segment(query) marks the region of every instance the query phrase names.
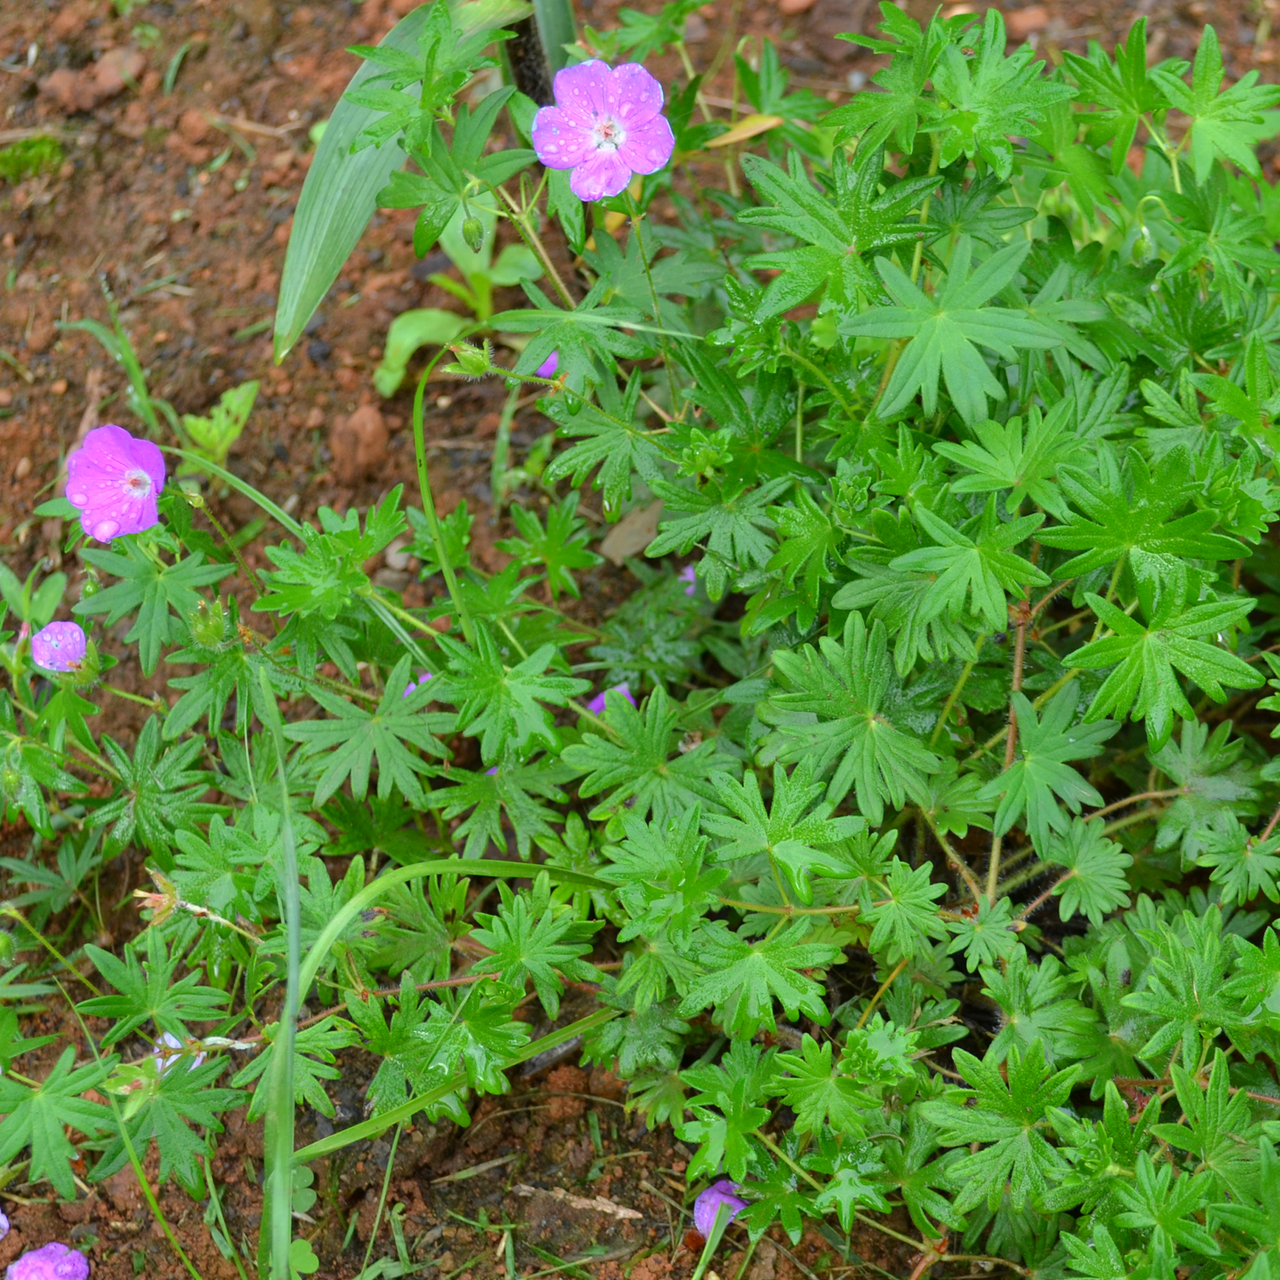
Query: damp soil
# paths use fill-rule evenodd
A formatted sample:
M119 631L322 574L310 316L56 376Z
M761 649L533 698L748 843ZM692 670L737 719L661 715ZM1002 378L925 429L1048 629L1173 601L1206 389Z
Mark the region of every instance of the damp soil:
M55 171L0 187L0 557L21 578L38 565L65 570L77 595L83 565L64 553L61 523L33 513L56 490L64 458L88 428L129 417L124 373L90 334L62 327L82 319L108 320L104 284L113 294L154 390L182 413L205 413L224 390L255 378L262 388L249 426L233 450L228 466L297 517L373 504L397 484L415 486L408 391L382 401L370 382L390 320L410 307L453 305L430 274L450 270L445 258L414 259L411 211L379 213L289 359L274 367L269 336L292 214L312 155L310 127L327 117L357 63L345 48L378 40L414 0L168 0L138 4L100 0L5 0L0 5L0 147L53 130L65 154ZM368 1255L438 1280L515 1280L536 1273L615 1280L680 1280L698 1258L684 1206L689 1152L665 1125L653 1132L625 1108L625 1089L608 1071L581 1069L572 1053L477 1104L468 1127L419 1120L400 1134L357 1145L315 1165L317 1199L296 1227L312 1241L324 1278L356 1277ZM726 55L742 37L769 35L793 81L838 102L873 76L880 61L836 34L870 31L879 14L872 0L712 0L688 21L687 47L712 102L730 97ZM1137 16L1147 16L1153 56L1191 58L1204 22L1216 26L1231 77L1255 68L1272 80L1280 53L1265 0L1145 0L1121 4L1079 0L1004 7L1011 36L1032 41L1047 57L1121 39ZM0 1187L13 1230L0 1245L0 1268L24 1250L58 1238L88 1250L97 1280L186 1274L128 1168L71 1203L46 1202L47 1185ZM431 479L442 512L465 500L474 516L472 555L489 572L505 564L494 543L512 530L492 517L489 476L503 393L498 383L464 383L434 376L427 401ZM218 1138L211 1171L218 1203L191 1200L175 1183L156 1184L156 1152L143 1162L166 1220L201 1277L232 1280L238 1269L219 1250L213 1228L251 1256L261 1209L262 1131L239 1114ZM749 1255L737 1226L714 1266L726 1280L792 1280L924 1272L909 1247L856 1223L851 1237L811 1225L797 1244L776 1229ZM300 1113L300 1144L361 1120L374 1059L350 1049L333 1090L336 1117ZM101 946L119 946L139 928L131 893L145 878L141 855L127 850L104 876ZM587 575L577 613L586 622L607 615L636 585L626 569L607 564ZM146 678L121 633L104 638L115 686L171 702L163 668ZM52 1001L24 1030L60 1038L40 1052L42 1070L83 1033L64 1006ZM429 602L410 561L394 551L371 569L413 607ZM128 742L148 712L131 701L109 699L95 725ZM209 489L209 507L229 530L245 530L259 513L234 491ZM516 462L551 427L530 405L518 411L511 434ZM600 28L614 24L619 0L576 0L579 21ZM29 856L30 831L0 824L0 855ZM262 534L243 547L250 568L264 563ZM931 2L908 0L913 16L927 18ZM659 0L632 0L632 7L656 12Z

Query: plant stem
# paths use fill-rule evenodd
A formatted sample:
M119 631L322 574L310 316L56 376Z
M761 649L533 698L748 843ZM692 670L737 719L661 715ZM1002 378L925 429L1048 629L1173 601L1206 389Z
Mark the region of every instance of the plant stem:
M1168 789L1148 791L1134 794L1125 798L1111 803L1089 815L1084 821L1091 821L1134 803L1150 800L1157 800L1176 797L1186 794L1186 790L1181 787Z
M378 1231L380 1227L391 1180L397 1148L405 1123L401 1121L396 1126L391 1145L378 1204L360 1274L363 1275L367 1272Z
M572 311L576 304L554 264L546 248L531 221L527 210L522 210L502 186L493 188L510 210L510 219L523 240L539 261L564 305Z
M651 297L654 323L660 330L663 323L659 299L641 229L642 215L629 188L626 192L632 229L635 236ZM662 353L671 406L671 414L676 417L682 416L683 408L678 399L671 357L665 334L659 332L658 338Z
M427 380L445 348L441 348L421 376L415 393L413 409L413 430L417 473L424 512L450 597L458 613L464 637L469 645L475 645L475 629L450 560L437 513L429 479L424 440L424 397Z
M781 349L783 354L794 360L800 365L815 376L832 396L851 420L855 417L853 406L847 401L841 391L824 371L800 353L784 344Z
M904 957L882 982L858 1020L855 1029L860 1029L865 1025L874 1009L888 989L907 967L908 958Z
M953 708L970 676L977 662L981 649L987 638L985 632L975 640L973 657L966 662L941 711L939 717L929 741L931 747L935 745Z
M967 863L939 830L931 814L921 808L920 813L930 828L949 862L961 877L968 888L976 903L980 903L982 896L977 880Z

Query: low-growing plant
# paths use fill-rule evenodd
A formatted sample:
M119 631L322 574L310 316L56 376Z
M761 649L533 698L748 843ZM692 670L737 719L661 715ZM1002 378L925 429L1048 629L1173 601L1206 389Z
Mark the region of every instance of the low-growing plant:
M635 62L611 69L578 45L543 107L510 86L463 101L525 5L437 2L408 15L375 50L327 126L294 221L276 330L283 356L329 287L375 206L415 209L418 254L483 204L508 220L547 286L522 280L529 305L482 318L491 331L528 336L518 357L454 338L448 371L533 395L559 440L539 479L560 496L544 515L522 506L499 573L471 563L467 509L437 514L424 454L424 369L413 402L420 508L395 488L370 508L300 522L213 462L275 525L261 570L246 567L141 443L93 434L71 462L64 513L113 546L79 551L91 571L67 621L47 623L65 582L5 577L0 595L24 628L3 634L10 689L0 708L6 814L32 831L31 869L10 862L12 947L110 1030L32 1080L20 1040L0 1064L0 1160L67 1197L133 1163L156 1141L160 1176L210 1195L207 1157L233 1108L266 1125L266 1191L259 1274L284 1277L316 1262L293 1231L299 1171L421 1114L466 1125L477 1098L508 1089L508 1069L568 1040L628 1082L628 1106L688 1144L705 1268L725 1227L883 1231L911 1274L1257 1279L1279 1275L1280 769L1269 747L1280 699L1276 442L1278 198L1256 159L1280 95L1252 72L1228 87L1212 27L1192 63L1148 60L1143 20L1113 56L1095 44L1053 67L1008 44L999 12L916 21L886 2L878 35L845 37L888 59L869 87L838 107L792 88L771 45L735 66L747 119L717 116L697 77L662 87ZM595 490L606 523L661 501L661 517L620 609L588 625L559 606L599 564L580 511ZM132 846L148 859L143 932L113 953L83 928L102 864ZM173 670L131 748L91 727L118 628L147 675ZM295 1106L335 1118L331 1085L353 1045L376 1057L364 1120L297 1148ZM641 59L678 43L689 3L588 38ZM368 575L376 556L407 539L434 600L416 608ZM35 987L0 988L20 1014ZM533 999L541 1035L515 1014Z

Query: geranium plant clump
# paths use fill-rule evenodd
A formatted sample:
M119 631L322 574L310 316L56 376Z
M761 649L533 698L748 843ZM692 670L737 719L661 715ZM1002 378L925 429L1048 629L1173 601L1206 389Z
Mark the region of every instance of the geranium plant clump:
M298 1188L336 1186L357 1145L423 1118L459 1125L520 1066L563 1044L627 1082L626 1106L688 1147L686 1209L708 1265L721 1240L798 1242L810 1223L853 1269L853 1232L881 1232L902 1274L1249 1280L1279 1276L1280 768L1272 748L1280 684L1278 194L1258 165L1280 89L1225 78L1216 34L1206 27L1194 63L1149 60L1142 20L1113 56L1095 44L1053 66L1008 43L999 12L916 21L886 2L878 35L846 37L885 58L871 85L838 105L792 87L772 45L744 44L726 94L651 71L692 10L683 0L572 45L545 104L488 74L526 5L436 2L407 15L367 60L327 126L294 219L275 335L283 359L354 246L369 204L416 211L415 251L478 252L492 230L523 245L523 299L430 332L451 335L415 373L416 492L301 521L216 460L160 438L160 420L98 428L69 459L61 515L84 572L5 587L0 752L5 818L30 836L29 857L2 862L10 886L0 1010L0 1188L70 1199L155 1152L159 1177L211 1198L209 1159L232 1111L264 1127L264 1216L256 1251L218 1230L226 1256L281 1280L319 1265L299 1224L338 1209ZM426 461L428 377L501 379L513 414L527 396L552 431L519 460L498 454L493 492L512 501L508 567L489 573L470 558L471 511L437 511ZM95 1032L35 1075L23 1016L57 976ZM111 951L88 903L109 860L146 860L137 936ZM196 473L166 486L166 455L258 502L268 527L257 566L211 517ZM333 1084L358 1048L375 1064L360 1122L337 1128ZM430 603L420 607L369 574L389 547L416 556ZM624 568L606 569L594 543L620 520L657 531ZM92 713L115 696L144 704L132 742L94 731ZM577 600L587 575L619 574L621 607L589 620ZM105 681L119 661L136 662L156 701ZM331 1136L296 1142L296 1111L327 1116Z

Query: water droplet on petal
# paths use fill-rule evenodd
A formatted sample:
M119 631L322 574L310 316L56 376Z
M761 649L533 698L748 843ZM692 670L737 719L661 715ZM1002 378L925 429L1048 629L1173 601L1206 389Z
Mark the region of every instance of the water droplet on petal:
M120 525L117 521L110 519L105 519L96 523L91 530L91 536L97 540L103 542L110 541L120 531Z

